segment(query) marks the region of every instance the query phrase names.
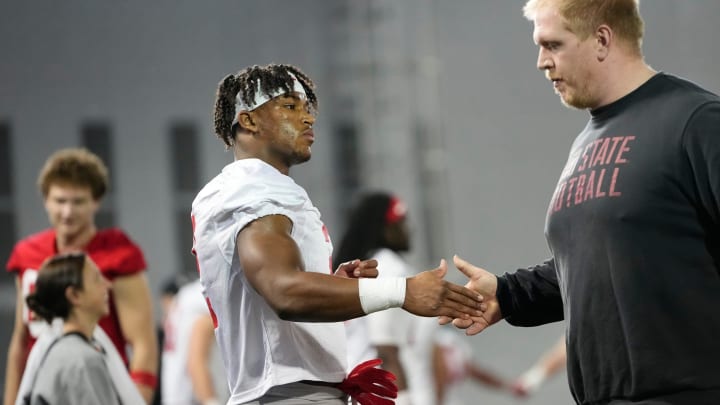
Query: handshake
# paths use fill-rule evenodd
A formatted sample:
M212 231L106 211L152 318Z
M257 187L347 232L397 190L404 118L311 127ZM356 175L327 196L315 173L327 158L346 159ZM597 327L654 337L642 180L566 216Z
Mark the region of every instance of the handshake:
M473 265L455 255L453 262L458 269L469 278L465 287L444 280L447 273L446 260L442 260L437 268L422 272L406 279L398 278L384 278L372 280L378 276L378 262L374 260L361 261L357 260L341 264L334 275L359 279L359 294L362 307L366 314L380 310L398 306L415 315L427 317L439 317L439 324L451 323L458 328L465 329L467 335L477 334L489 326L499 321L502 317L496 296L497 282L495 275Z

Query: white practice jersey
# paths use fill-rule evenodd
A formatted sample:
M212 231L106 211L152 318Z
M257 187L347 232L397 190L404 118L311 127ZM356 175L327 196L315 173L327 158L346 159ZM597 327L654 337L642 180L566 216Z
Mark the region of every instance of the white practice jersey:
M162 403L169 405L192 405L198 403L195 398L192 383L188 371L188 361L192 329L196 321L210 316L202 291L200 280L196 280L182 287L174 298L164 324L164 339L162 355L162 397ZM227 381L217 345L213 342L208 365L213 380L216 396L219 400L224 401L228 395Z
M236 236L250 222L267 215L284 215L293 222L291 236L299 247L307 271L331 274L332 244L319 212L313 205L304 189L291 179L263 161L256 159L242 159L228 165L200 191L193 203L194 247L205 292L217 319L216 334L225 364L231 395L228 404L239 404L258 398L272 387L302 380L341 382L346 374L346 335L343 323L306 323L281 320L265 300L249 283L240 264L236 248Z
M378 358L377 353L374 345L370 341L367 320L364 316L345 321L347 340L347 348L348 352L347 361L347 368L349 373L357 365L365 361Z
M373 313L367 315L369 336L373 346L386 345L398 347L401 362L406 376L412 405L429 405L434 403L434 381L432 363L433 336L437 326L436 318L424 318L415 316L398 307ZM372 258L378 261L379 277L409 277L415 274L404 259L392 250L384 248L377 251Z

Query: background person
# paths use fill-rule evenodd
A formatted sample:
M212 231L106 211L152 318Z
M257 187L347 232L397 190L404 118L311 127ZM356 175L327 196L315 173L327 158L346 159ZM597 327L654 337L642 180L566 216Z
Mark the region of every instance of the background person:
M440 327L435 334L435 342L432 361L434 372L436 388L436 399L438 405L458 405L463 404L458 388L462 382L469 380L488 388L499 390L507 390L511 385L495 373L477 363L473 358L473 352L467 341L455 331Z
M102 275L95 264L82 253L53 256L39 271L34 291L26 298L28 306L38 317L49 324L56 318L63 318L62 335L56 339L43 354L36 374L32 377L27 395L24 400L28 405L61 404L93 405L98 404L122 404L106 364L103 349L93 340L93 332L99 320L109 313L109 296L110 284Z
M565 337L563 336L526 371L512 383L512 389L516 395L523 397L530 395L539 389L545 381L565 368L567 360Z
M47 258L56 254L79 250L87 253L99 267L103 275L112 282L113 288L110 294L110 312L98 322L114 343L118 352L129 365L131 374L146 401L150 401L156 381L157 349L149 287L144 273L146 265L141 249L119 228L96 229L95 216L108 186L108 173L103 161L86 149L71 148L58 151L49 157L41 171L38 182L51 228L27 237L16 244L6 266L9 272L16 274L17 301L14 327L8 351L4 400L5 405L14 404L28 354L35 341L47 324L38 318L26 307L24 299L34 288L40 266ZM132 358L128 359L126 352L128 344L132 350Z
M227 381L215 339L212 320L202 292L202 286L199 279L182 286L170 304L167 318L164 324L165 336L162 358L162 403L169 405L215 405L224 404L227 399Z
M431 364L435 327L434 321L431 328L423 327L422 320L399 308L392 308L385 311L376 312L349 322L365 322L367 326L367 341L374 346L378 356L383 362L383 368L393 373L397 378L396 383L399 390L396 404L432 404L434 399L432 368ZM388 277L411 277L415 272L400 255L411 248L411 240L407 222L407 207L403 201L390 193L382 192L371 192L361 196L349 215L347 228L338 247L334 262L334 266L358 258L378 260L379 278ZM348 347L350 353L358 348Z

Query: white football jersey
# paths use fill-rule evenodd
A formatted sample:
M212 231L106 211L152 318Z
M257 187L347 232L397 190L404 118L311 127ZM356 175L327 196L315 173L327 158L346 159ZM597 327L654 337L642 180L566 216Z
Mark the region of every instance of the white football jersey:
M249 283L240 264L236 248L236 236L251 221L269 215L284 215L293 222L291 236L298 245L307 271L331 274L332 245L327 230L321 220L319 211L314 207L306 192L289 177L259 159L242 159L228 165L202 189L193 202L194 246L204 290L216 317L216 335L222 353L231 393L229 404L239 404L258 398L272 387L302 380L341 382L345 376L346 362L346 337L343 323L306 323L281 320L265 300Z
M347 340L347 368L349 372L357 365L365 361L378 358L377 353L374 345L371 344L367 325L367 320L364 316L345 321Z
M174 299L164 324L164 337L162 356L162 404L175 405L192 405L196 403L192 383L188 371L188 361L192 329L195 322L203 317L211 317L203 295L200 279L181 287ZM216 397L222 402L228 397L227 381L217 345L213 342L208 364L214 384Z

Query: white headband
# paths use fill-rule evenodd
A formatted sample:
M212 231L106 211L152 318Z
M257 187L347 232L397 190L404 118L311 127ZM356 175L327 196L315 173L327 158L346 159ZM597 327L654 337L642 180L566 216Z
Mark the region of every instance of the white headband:
M236 114L231 125L237 124L240 111L252 111L276 97L287 93L281 88L277 88L273 90L268 94L265 94L261 89L260 79L257 80L257 88L255 92L253 102L246 105L242 99L242 94L240 93L236 96L235 107ZM306 98L306 94L302 85L293 74L288 72L288 74L292 80L292 90L290 91L297 93L301 98Z

